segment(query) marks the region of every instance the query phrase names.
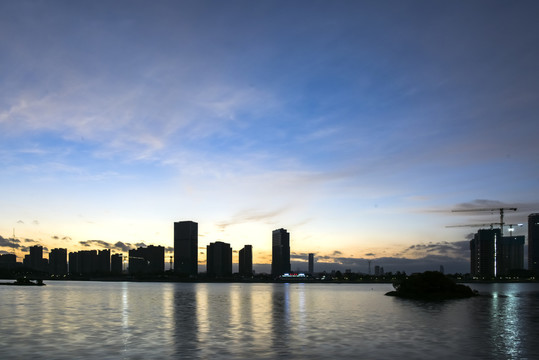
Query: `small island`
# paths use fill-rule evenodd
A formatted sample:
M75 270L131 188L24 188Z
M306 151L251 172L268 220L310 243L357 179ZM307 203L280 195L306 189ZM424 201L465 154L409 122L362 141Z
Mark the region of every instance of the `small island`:
M384 295L412 299L434 301L450 299L457 299L473 297L478 295L477 291L472 290L468 285L457 284L451 279L439 272L433 271L428 271L423 273L413 274L405 279L393 283L395 290L387 293Z
M45 286L42 279L38 279L34 281L32 281L29 279L25 277L21 278L18 278L15 282L9 283L2 282L0 285L5 285L24 286Z

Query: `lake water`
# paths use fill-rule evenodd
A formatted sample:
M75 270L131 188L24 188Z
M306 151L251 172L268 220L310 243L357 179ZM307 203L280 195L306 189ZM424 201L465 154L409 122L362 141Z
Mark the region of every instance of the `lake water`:
M539 359L539 284L472 284L483 296L470 299L430 303L413 301L384 296L385 292L392 290L392 285L352 284L263 284L84 282L48 282L46 287L0 287L0 358L95 359L144 359L153 358L203 359L218 358L241 359L307 358L418 359L474 358L489 359Z

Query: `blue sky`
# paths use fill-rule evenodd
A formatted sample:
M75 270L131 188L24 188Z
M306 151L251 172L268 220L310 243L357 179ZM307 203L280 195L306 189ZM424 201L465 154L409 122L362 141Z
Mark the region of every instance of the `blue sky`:
M200 247L219 240L231 243L235 250L252 243L256 263L270 263L271 230L282 227L291 231L291 245L298 261L306 260L305 254L313 251L322 262L366 272L364 259L373 259L387 270L397 271L400 261L467 272L465 237L474 229L449 228L445 225L498 221L497 213L453 214L450 210L467 206L489 207L516 206L520 210L507 216L507 223L524 223L529 213L539 211L539 150L537 146L539 98L539 4L533 1L380 1L113 1L8 1L0 3L0 163L2 198L0 213L0 251L24 254L25 247L34 243L77 250L107 244L152 244L172 247L172 222L182 220L199 221ZM525 234L525 225L516 234Z

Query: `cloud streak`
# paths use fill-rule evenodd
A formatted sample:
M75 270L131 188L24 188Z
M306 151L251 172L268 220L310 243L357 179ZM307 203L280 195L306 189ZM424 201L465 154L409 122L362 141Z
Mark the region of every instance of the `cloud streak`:
M21 247L20 242L20 240L12 238L5 238L1 236L0 237L0 247L7 247L15 249L19 249Z
M218 226L221 231L224 231L227 227L240 224L251 222L259 222L274 223L275 219L281 216L286 212L287 208L282 208L271 211L267 211L252 209L244 210L236 214L229 220L218 223Z
M109 249L125 253L132 249L136 249L137 245L132 244L128 243L124 243L119 241L115 243L111 243L103 240L88 240L84 241L79 241L79 244L85 247L100 247L105 249Z

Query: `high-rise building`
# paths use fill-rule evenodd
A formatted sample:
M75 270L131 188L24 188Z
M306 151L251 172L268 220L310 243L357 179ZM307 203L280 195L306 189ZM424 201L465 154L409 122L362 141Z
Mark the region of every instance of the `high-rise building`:
M290 272L291 267L290 260L290 235L285 229L281 228L273 231L272 234L272 259L271 274L274 276L278 276Z
M98 256L97 250L82 250L78 252L79 256L79 262L80 272L82 275L86 275L95 274L98 268L97 263L98 263L97 258L97 254Z
M500 229L480 229L474 236L474 237L470 242L470 255L471 273L473 276L486 277L492 277L496 276L495 247L497 240L501 240L501 233Z
M15 268L18 266L17 262L17 258L15 254L0 254L0 268L6 269L10 269Z
M69 274L77 276L84 275L82 276L95 275L105 275L110 274L110 250L99 250L99 254L97 250L81 250L81 251L69 253ZM108 258L108 268L105 264Z
M533 213L528 216L528 269L539 273L539 213Z
M308 273L312 275L313 273L314 275L314 253L309 253L308 256Z
M29 257L29 264L28 264L31 269L38 271L43 271L43 247L38 245L34 245L29 248L30 252Z
M503 276L508 275L513 270L522 270L524 267L524 248L525 236L505 236L497 243L496 252L496 266L497 270L496 272L498 276Z
M14 254L0 254L0 263L5 264L15 264L17 259L16 255Z
M116 275L121 275L123 272L123 258L122 254L113 254L111 257L111 274Z
M207 275L210 277L227 277L232 275L232 249L229 244L222 242L218 241L214 243L210 243L207 247Z
M105 249L107 250L99 250L97 256L97 265L96 272L107 275L110 274L111 270L111 266L110 262L111 260L110 249Z
M522 270L524 258L523 252L524 236L514 236L502 237L500 229L481 229L474 235L474 239L470 240L471 268L471 274L478 277L489 278L508 275L511 270Z
M80 275L79 256L78 252L70 252L68 255L69 260L68 267L69 274L77 276Z
M174 222L174 270L177 274L195 276L198 274L198 223L191 221Z
M253 274L252 251L252 245L245 245L244 248L239 251L239 271L240 275L247 276L252 276Z
M49 255L49 273L52 275L67 275L67 249L61 248L52 249Z
M164 258L165 250L163 246L155 246L151 245L145 248L141 247L137 249L129 250L129 274L158 274L164 272Z

